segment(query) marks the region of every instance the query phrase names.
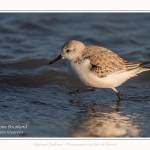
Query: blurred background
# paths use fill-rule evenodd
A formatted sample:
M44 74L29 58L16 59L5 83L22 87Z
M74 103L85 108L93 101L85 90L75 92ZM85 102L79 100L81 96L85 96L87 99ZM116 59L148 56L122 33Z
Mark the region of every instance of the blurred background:
M23 126L27 125L27 129L20 129L24 132L19 134L7 133L8 129L0 128L0 137L150 137L150 76L150 72L145 72L136 77L129 80L124 84L118 88L123 99L120 103L117 103L118 98L112 90L108 89L98 89L94 92L90 93L81 93L73 96L67 95L67 92L78 89L88 88L74 78L68 70L65 64L65 60L61 60L50 66L49 62L59 55L63 44L72 39L81 41L86 45L94 45L104 47L110 49L128 61L135 62L150 61L150 13L0 13L0 126L6 126L10 125L14 126L19 125ZM18 131L18 129L11 129L11 131Z

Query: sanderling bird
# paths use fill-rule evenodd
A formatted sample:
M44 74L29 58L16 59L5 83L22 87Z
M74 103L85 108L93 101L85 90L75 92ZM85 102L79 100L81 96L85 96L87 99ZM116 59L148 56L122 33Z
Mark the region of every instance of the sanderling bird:
M150 62L140 62L136 63L128 62L120 57L116 54L110 50L106 48L95 46L85 46L82 42L74 40L72 40L66 43L65 43L63 47L62 46L61 54L56 58L48 64L52 64L57 61L61 59L66 59L66 63L71 73L78 79L83 83L88 86L92 87L92 89L88 89L76 90L72 92L69 92L70 95L76 94L82 92L91 92L96 90L96 88L109 88L115 91L115 92L119 99L120 100L122 99L119 92L117 91L116 87L120 86L123 83L132 77L133 77L142 72L150 70L150 69L149 67L143 67Z

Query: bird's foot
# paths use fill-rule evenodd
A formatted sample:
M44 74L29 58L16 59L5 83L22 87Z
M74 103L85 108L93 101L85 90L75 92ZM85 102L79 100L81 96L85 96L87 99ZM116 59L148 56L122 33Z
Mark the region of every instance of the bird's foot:
M76 90L68 93L69 95L73 95L77 94L81 92L81 90Z
M69 95L73 95L83 92L92 92L96 90L96 88L94 86L92 89L88 89L80 90L76 90L68 93Z

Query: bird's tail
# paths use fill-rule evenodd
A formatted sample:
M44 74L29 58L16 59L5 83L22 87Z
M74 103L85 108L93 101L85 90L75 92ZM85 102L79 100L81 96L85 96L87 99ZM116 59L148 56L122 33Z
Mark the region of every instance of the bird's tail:
M144 66L150 63L150 62L142 62L141 64L140 62L139 69L139 73L143 72L148 71L150 70L150 67L146 67Z
M146 62L143 62L139 64L139 67L143 68L144 69L146 70L144 71L149 70L150 70L150 67L146 67L144 66L150 63L150 61Z

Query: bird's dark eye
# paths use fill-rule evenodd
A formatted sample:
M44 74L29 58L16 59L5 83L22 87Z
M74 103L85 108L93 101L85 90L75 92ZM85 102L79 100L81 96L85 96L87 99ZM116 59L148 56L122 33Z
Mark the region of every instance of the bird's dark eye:
M71 51L69 50L68 48L66 51L67 53Z

